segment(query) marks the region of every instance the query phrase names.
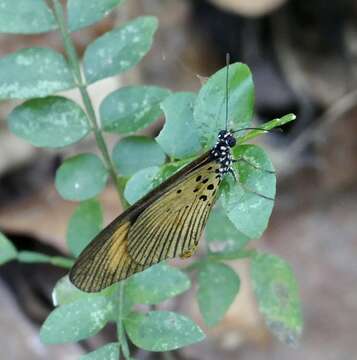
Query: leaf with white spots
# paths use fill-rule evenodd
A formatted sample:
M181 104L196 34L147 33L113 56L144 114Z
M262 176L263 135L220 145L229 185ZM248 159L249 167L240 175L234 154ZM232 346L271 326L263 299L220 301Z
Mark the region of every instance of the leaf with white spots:
M239 252L247 243L251 239L237 230L237 229L229 219L222 206L218 206L216 205L209 217L205 230L205 237L210 253L223 256L233 256Z
M156 18L148 16L143 17L139 17L132 21L125 24L121 27L113 30L96 39L93 43L88 46L85 52L83 61L84 67L84 72L88 83L93 83L99 80L116 75L136 65L146 54L150 50L154 34L158 26Z
M119 89L108 95L103 101L100 107L100 113L103 127L106 132L127 133L136 131L145 128L160 117L162 113L160 107L160 103L171 93L166 89L154 86L127 86Z
M62 55L51 49L43 48L27 48L10 54L0 59L0 99L23 99L35 97L45 97L54 93L76 87L67 63Z
M119 349L119 343L110 343L103 346L98 349L80 357L79 360L117 360L120 358Z
M193 118L193 107L195 102L196 96L194 93L183 92L174 94L168 97L162 102L161 106L165 114L165 124L156 140L170 157L180 159L196 155L201 149L201 147L198 135Z
M282 341L294 346L298 344L302 332L303 322L297 282L292 270L290 266L281 258L269 254L259 253L252 258L251 267L251 273L254 292L260 309L270 330Z
M173 350L196 343L203 340L205 336L201 329L190 319L182 315L173 312L163 311L152 311L145 314L135 313L131 313L124 321L125 328L131 341L137 346L145 350L152 351L168 351Z
M41 341L46 344L59 344L69 342L73 342L85 339L98 333L106 324L110 318L113 308L113 304L105 297L100 296L96 297L90 297L82 298L74 302L56 308L47 318L41 328L40 335Z
M108 177L108 172L101 160L97 155L91 154L80 154L67 159L66 159L58 169L56 173L55 182L56 189L63 198L67 200L77 201L81 201L89 199L99 194L105 187Z
M175 296L189 289L190 285L190 279L181 271L164 263L160 263L151 267L143 272L136 274L128 279L125 285L125 294L132 299L132 302L138 304L159 304L160 302Z
M0 233L0 265L2 265L16 258L17 254L17 250L11 242L4 234Z
M83 28L91 25L99 21L110 14L111 11L117 6L121 4L125 0L102 0L98 1L78 0L68 0L67 5L68 22L68 26L70 31L77 31Z
M224 208L230 220L242 234L251 239L258 239L262 234L266 228L273 208L276 185L276 178L273 166L270 160L264 151L256 145L241 145L233 149L233 156L238 162L234 164L234 168L237 178L237 182L229 175L226 176L221 186L222 190L221 201Z
M67 243L70 250L73 255L78 256L88 244L99 232L102 228L103 224L103 218L101 206L98 200L94 199L90 199L81 203L76 209L69 220L67 232Z
M254 95L254 86L251 73L247 65L240 63L229 64L228 92L229 90L228 105L228 114L226 114L225 104L226 94L226 68L222 68L210 77L200 90L195 103L194 112L194 119L196 126L202 145L206 147L212 147L216 140L216 136L219 131L226 128L226 118L228 118L228 124L227 128L235 130L249 126L253 115Z
M165 163L166 157L164 152L154 139L143 136L130 136L120 140L114 147L112 155L113 162L121 176L130 176L142 169L153 166L159 166Z
M46 0L0 0L0 32L4 33L23 34L28 34L48 32L57 28L57 24L51 11L46 4Z
M80 140L87 135L90 129L86 115L79 105L72 101L63 97L58 97L53 96L42 99L35 99L27 101L13 110L8 118L9 129L16 135L28 141L34 146L54 148L67 146Z
M237 274L228 266L221 263L209 261L204 263L199 267L198 280L198 291L197 295L200 311L206 324L211 326L217 324L222 319L238 293L240 286L240 280Z

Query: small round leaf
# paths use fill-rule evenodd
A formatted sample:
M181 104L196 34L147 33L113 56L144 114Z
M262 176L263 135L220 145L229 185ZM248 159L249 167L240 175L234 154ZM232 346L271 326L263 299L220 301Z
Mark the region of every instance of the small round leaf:
M215 262L206 262L199 268L198 281L198 294L197 294L200 311L207 325L215 325L222 319L238 293L240 286L240 280L237 274L228 266L224 264Z
M114 147L112 157L118 171L123 176L130 176L140 170L148 167L157 166L164 164L166 156L160 146L151 138L140 136L132 136L121 139Z
M94 199L90 199L81 203L76 209L69 221L67 232L67 243L69 248L73 255L78 256L88 244L100 231L103 225L103 218L101 206L98 200Z
M303 322L299 297L297 281L290 266L283 260L276 256L261 253L253 257L251 265L251 273L253 284L253 288L258 302L259 308L263 315L270 330L282 341L292 345L297 345L302 332Z
M110 13L117 5L121 4L125 0L109 0L91 1L90 7L88 4L88 0L68 0L67 3L68 25L70 31L76 31L93 24L99 21Z
M235 165L235 172L238 178L236 182L231 176L226 176L221 186L222 189L221 202L230 220L242 234L251 239L258 239L267 227L274 203L276 182L276 178L272 164L265 152L259 147L252 145L243 145L235 148L233 152L234 158L239 161Z
M143 272L137 274L129 278L126 283L125 294L132 299L133 303L140 304L158 304L163 301L179 294L187 290L190 286L190 280L185 273L164 263L160 263L151 267Z
M53 96L42 99L36 99L30 100L15 108L9 116L8 121L10 129L14 134L28 141L34 146L54 148L66 146L74 143L86 136L90 129L86 115L79 105L70 100L63 97L56 97Z
M125 328L132 342L137 346L145 350L152 351L168 351L180 348L203 340L205 336L201 329L190 319L182 315L173 312L163 311L152 311L145 314L132 313L124 320Z
M0 99L23 99L37 97L45 97L54 93L72 88L75 86L70 70L63 56L52 49L42 48L27 48L8 55L0 59Z
M82 201L93 197L100 193L105 187L108 177L108 173L101 160L95 154L81 154L65 160L56 173L55 183L57 190L64 199L75 201Z
M0 33L27 34L41 33L50 31L56 29L57 25L54 17L44 0L0 0Z
M198 135L193 118L193 108L196 97L196 95L192 93L176 93L166 98L161 105L162 108L165 114L165 124L156 140L170 157L180 159L192 156L198 153L201 149L201 147Z
M100 107L100 113L103 127L106 132L127 133L136 131L146 127L156 120L162 113L160 108L160 104L169 94L169 90L153 86L128 86L115 91L105 98Z
M228 90L228 114L226 114L225 104L226 96L226 82L227 74L226 67L221 69L210 77L200 90L195 103L194 112L194 119L196 126L202 145L206 147L212 147L216 140L216 136L219 131L226 128L226 119L228 119L227 128L235 130L249 126L253 114L254 96L254 86L251 72L245 64L237 63L229 65Z
M119 349L119 343L110 343L103 346L98 349L80 357L79 360L116 360L120 358Z
M113 309L113 305L110 300L102 296L90 297L82 298L76 301L59 307L52 311L44 323L41 328L40 335L41 341L46 344L60 344L70 342L74 342L85 339L94 335L102 329L108 321Z
M88 46L85 52L83 62L86 79L89 83L93 83L97 81L120 73L132 67L138 63L150 49L153 40L153 36L158 26L157 19L149 16L139 17L132 21L127 23L121 27L113 30L96 39L93 43Z

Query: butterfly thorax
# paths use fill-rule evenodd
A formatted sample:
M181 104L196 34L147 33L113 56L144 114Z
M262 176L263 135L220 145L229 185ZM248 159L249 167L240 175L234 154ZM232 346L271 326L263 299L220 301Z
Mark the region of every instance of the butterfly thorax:
M236 141L232 133L226 130L221 130L218 135L217 141L215 145L211 151L211 157L217 161L221 165L217 172L222 176L227 173L233 171L232 167L231 167L233 160L231 152L231 148L236 145Z

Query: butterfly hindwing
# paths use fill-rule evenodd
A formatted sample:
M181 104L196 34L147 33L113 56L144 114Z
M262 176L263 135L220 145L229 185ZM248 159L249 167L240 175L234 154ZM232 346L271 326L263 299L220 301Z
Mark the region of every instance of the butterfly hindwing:
M138 216L137 220L132 225L129 231L128 238L128 252L135 262L144 266L148 266L159 262L165 259L179 256L184 257L190 256L196 247L206 222L211 209L215 202L220 181L220 177L215 171L220 167L215 161L211 161L189 173L178 182L164 195L154 202Z
M95 238L90 244L82 253L72 269L70 273L70 279L75 286L84 291L91 292L99 291L111 285L116 282L126 278L137 272L143 271L146 267L135 263L129 255L127 251L127 237L130 226L130 221L122 221L114 229L109 226L104 233L101 233L99 237Z

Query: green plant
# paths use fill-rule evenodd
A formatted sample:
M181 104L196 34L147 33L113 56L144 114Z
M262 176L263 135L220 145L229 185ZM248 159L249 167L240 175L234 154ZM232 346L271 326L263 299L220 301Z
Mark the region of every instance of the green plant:
M84 54L82 75L78 57L70 33L95 23L123 1L119 0L95 0L88 7L85 0L67 0L68 21L65 20L63 9L58 0L51 0L51 9L41 0L1 0L3 7L0 13L0 31L10 33L35 33L58 30L62 36L66 57L48 48L34 48L19 50L0 59L0 99L27 99L24 103L16 107L8 117L9 128L16 135L39 147L56 148L71 145L90 135L94 136L101 155L79 154L65 160L56 172L56 189L64 199L81 202L68 223L67 244L72 255L77 256L88 242L99 232L103 224L101 205L97 197L111 178L123 206L132 203L210 146L224 123L225 69L218 71L203 85L198 94L185 92L172 94L169 90L153 86L132 86L124 87L108 95L100 106L100 121L96 116L87 88L92 83L127 70L137 64L150 49L158 22L152 17L140 17L109 32L89 45ZM259 306L271 330L285 342L296 343L303 328L296 282L289 266L280 258L244 248L250 240L259 238L267 226L274 202L256 194L260 193L272 199L275 195L275 176L271 162L265 152L257 146L243 143L265 132L261 130L253 130L238 138L238 145L234 149L234 157L244 160L235 165L240 177L238 184L227 176L221 188L221 200L211 214L206 231L206 251L204 256L182 271L163 262L96 294L87 294L73 287L67 277L60 280L52 291L56 308L49 316L42 327L40 335L43 342L50 344L79 341L97 333L111 320L117 323L118 342L106 345L82 359L116 359L121 351L125 359L130 359L127 337L137 346L150 351L169 351L202 340L205 334L191 319L175 312L159 311L140 312L135 310L135 304L156 305L189 289L191 285L189 274L197 271L198 285L197 299L204 321L209 325L215 325L221 320L239 291L240 281L238 275L226 262L233 259L250 258L253 285ZM246 65L238 63L230 65L229 86L229 117L233 130L250 126L253 110L254 88L250 71ZM70 269L74 258L53 257L33 252L18 252L6 237L0 233L0 264L15 259L24 262L47 262ZM164 127L156 139L131 134L154 122L163 112L166 120ZM82 97L84 108L67 98L52 93L77 87ZM110 155L104 136L105 131L125 135L116 145ZM265 124L261 127L268 130L294 120L294 115L290 114Z

